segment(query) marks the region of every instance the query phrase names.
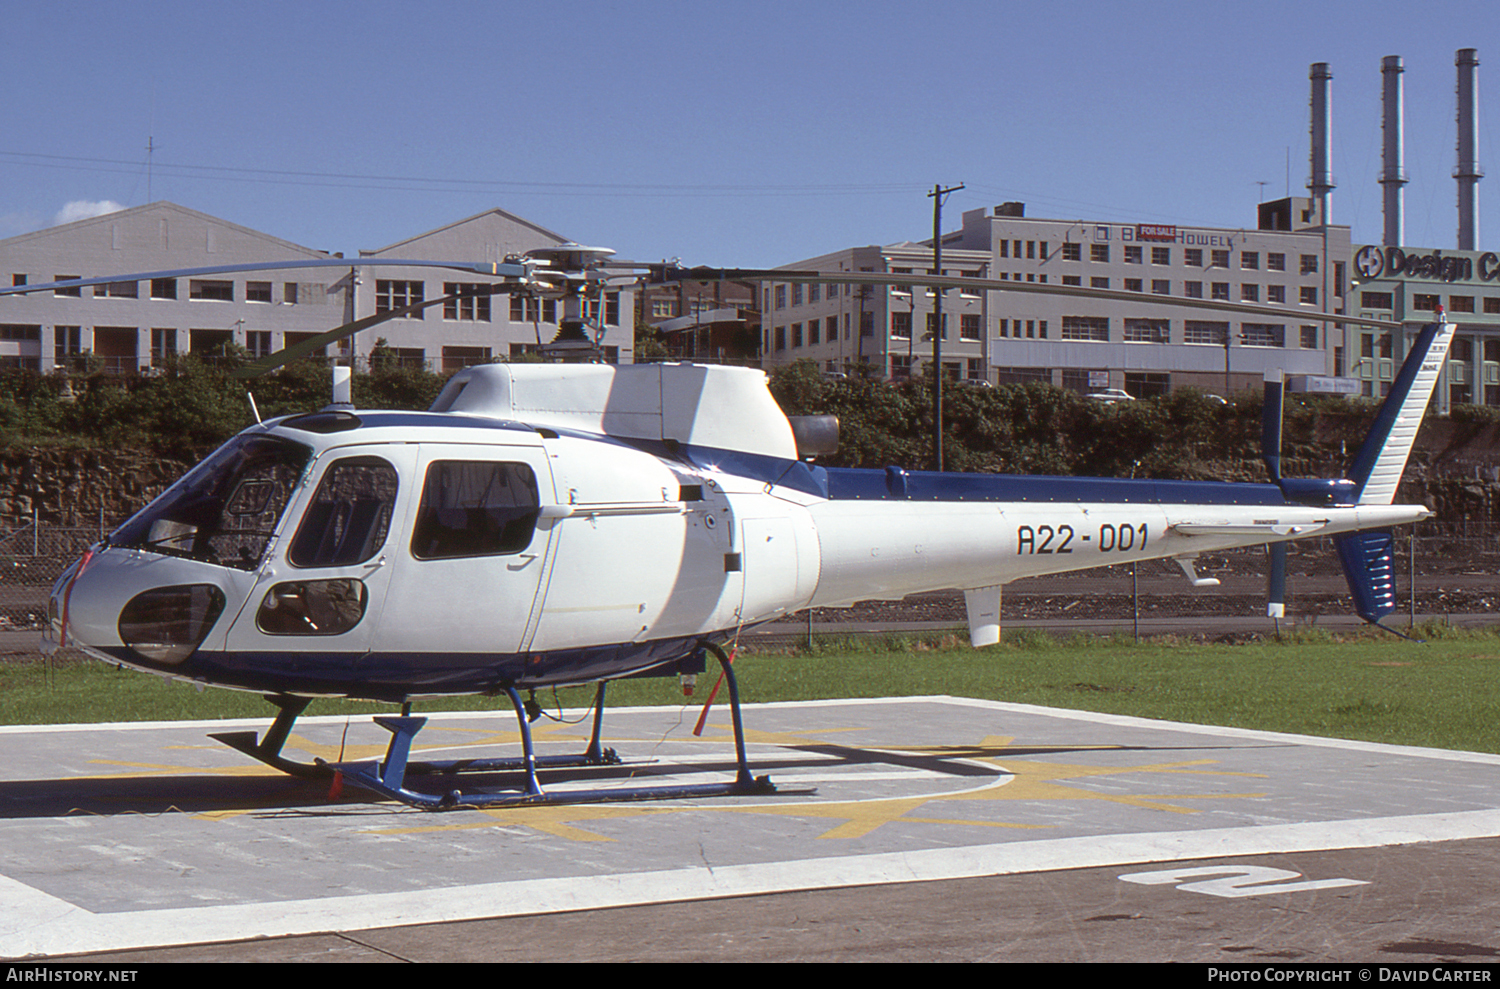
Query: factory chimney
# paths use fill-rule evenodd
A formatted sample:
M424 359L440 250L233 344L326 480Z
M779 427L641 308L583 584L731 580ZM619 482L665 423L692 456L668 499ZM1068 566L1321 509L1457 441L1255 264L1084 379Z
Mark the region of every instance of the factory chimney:
M1408 181L1404 167L1404 112L1403 61L1400 56L1388 56L1382 59L1382 92L1383 166L1379 181L1383 190L1384 241L1385 246L1401 246L1404 242L1404 186Z
M1329 102L1330 81L1332 76L1327 63L1313 63L1310 68L1311 92L1311 176L1308 187L1315 202L1318 222L1325 226L1332 221L1329 196L1335 186L1328 168L1328 158L1331 141Z
M1478 238L1478 219L1476 198L1477 184L1483 173L1476 158L1477 132L1477 49L1468 48L1457 50L1455 61L1457 68L1457 165L1454 174L1458 187L1458 250L1476 250Z

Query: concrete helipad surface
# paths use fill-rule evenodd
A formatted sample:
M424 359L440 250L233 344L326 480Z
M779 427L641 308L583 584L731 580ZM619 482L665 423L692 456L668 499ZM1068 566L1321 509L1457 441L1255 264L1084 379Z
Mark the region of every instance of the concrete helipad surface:
M0 957L42 956L529 915L784 892L1112 867L1122 889L1174 888L1233 899L1262 895L1357 891L1373 879L1354 868L1315 875L1261 863L1172 868L1187 860L1397 847L1500 835L1500 756L1389 746L1162 722L945 697L746 706L744 715L753 772L770 776L780 792L764 797L424 812L369 800L351 788L330 800L329 787L276 774L205 738L205 732L266 725L268 721L0 728ZM727 712L716 708L701 738L691 735L697 707L611 710L603 733L626 765L572 773L599 787L668 774L700 781L732 778L733 750ZM417 742L426 759L513 754L517 732L513 715L435 714ZM378 758L389 735L362 716L299 721L286 754L348 761ZM589 724L536 724L543 753L580 751ZM543 774L549 792L577 784Z

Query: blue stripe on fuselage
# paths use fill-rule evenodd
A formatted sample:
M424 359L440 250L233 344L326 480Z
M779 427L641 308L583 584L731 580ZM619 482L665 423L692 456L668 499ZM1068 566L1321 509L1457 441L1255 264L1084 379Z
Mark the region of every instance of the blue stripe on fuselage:
M1173 504L1280 505L1287 504L1277 485L1221 482L922 472L831 468L826 471L829 500L900 500L946 502L965 502Z

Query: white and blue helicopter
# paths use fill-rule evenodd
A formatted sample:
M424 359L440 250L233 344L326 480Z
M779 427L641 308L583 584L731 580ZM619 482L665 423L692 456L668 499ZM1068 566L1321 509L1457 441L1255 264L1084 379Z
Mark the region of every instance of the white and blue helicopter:
M1242 545L1272 545L1274 615L1287 540L1333 535L1360 615L1373 624L1395 609L1392 527L1429 517L1425 506L1394 504L1396 490L1455 329L1440 316L1420 333L1345 478L1287 479L1279 474L1280 380L1266 381L1266 484L990 475L819 467L811 459L836 443L836 421L783 415L759 370L678 363L613 366L576 360L595 352L581 300L607 282L608 251L566 245L492 264L392 261L481 271L497 278L492 291L533 293L563 299L562 329L550 352L574 355L572 363L481 365L454 374L428 412L355 410L340 391L324 410L260 422L233 438L72 565L51 589L47 638L107 662L197 683L262 693L281 711L263 737L243 731L213 737L278 769L301 776L333 775L420 808L661 798L774 792L747 764L736 683L725 647L746 627L798 611L951 588L964 591L971 644L998 643L1000 587L1018 578L1162 558L1174 559L1196 586L1195 556ZM617 678L699 672L710 654L724 669L736 742L736 779L722 784L545 792L537 769L618 762L599 742L606 683ZM409 714L414 698L457 694L507 695L520 722L521 758L422 763L410 761L412 741L426 720ZM280 753L297 717L319 695L401 703L402 715L374 719L393 735L379 763L298 764ZM523 690L597 683L592 741L581 755L537 756ZM652 278L761 277L782 281L884 283L888 276L669 268ZM1057 292L1132 302L1138 295L946 276L924 280L937 288ZM250 369L256 374L418 305L347 324ZM500 791L455 787L461 771L513 771L520 782ZM5 289L0 294L119 281L116 275ZM1276 308L1182 299L1181 304L1267 314ZM138 279L247 270L239 267L133 274ZM442 777L436 794L407 780L421 775ZM265 269L349 263L312 261L260 265Z

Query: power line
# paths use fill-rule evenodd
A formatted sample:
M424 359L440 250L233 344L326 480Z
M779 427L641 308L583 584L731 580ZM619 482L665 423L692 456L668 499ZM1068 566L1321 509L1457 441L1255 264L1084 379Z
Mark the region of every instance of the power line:
M345 188L367 188L443 192L466 191L520 191L536 194L635 196L747 196L751 197L909 194L916 185L896 183L853 185L847 183L755 186L724 184L618 183L467 179L442 177L398 176L203 165L178 164L156 161L151 167L152 173L192 179ZM142 165L138 161L7 151L0 151L0 159L9 159L14 164L38 167L108 172L138 172Z

